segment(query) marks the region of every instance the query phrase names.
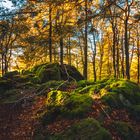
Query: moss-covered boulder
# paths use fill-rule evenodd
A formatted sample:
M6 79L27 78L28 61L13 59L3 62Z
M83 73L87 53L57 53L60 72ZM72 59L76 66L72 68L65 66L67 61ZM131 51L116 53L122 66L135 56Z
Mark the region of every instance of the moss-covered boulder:
M19 72L17 71L13 71L5 73L3 77L8 79L12 79L14 76L19 75Z
M64 80L70 80L68 81L72 80L79 81L84 79L80 72L73 66L69 65L65 65L67 64L63 65L60 65L61 71L60 69L61 73L61 78Z
M46 64L48 65L43 65L37 69L36 74L40 79L42 83L53 80L61 80L61 77L59 64Z
M140 104L138 105L134 105L129 108L129 112L132 118L133 117L136 121L140 121Z
M68 129L61 133L50 136L47 136L46 139L51 140L112 140L110 133L104 128L102 127L101 126L98 121L95 121L97 120L91 118L87 118L87 119L82 120L79 122L73 125Z
M138 84L137 86L137 84L130 81L124 80L118 80L114 81L108 85L105 86L101 91L102 96L102 100L110 106L112 107L116 107L120 108L125 107L129 108L131 105L135 105L140 104L140 88Z
M63 116L67 118L81 118L87 115L88 112L91 111L93 102L93 99L87 94L88 95L84 94L82 95L80 94L72 94L66 101L64 106L62 106L62 110L61 111Z
M67 92L57 91L52 91L47 94L46 104L46 108L40 116L41 116L43 124L46 125L46 124L51 122L58 118L58 117L63 118L73 119L76 118L81 118L87 115L87 113L91 110L93 101L93 99L88 95L82 94L84 95L78 94L71 94Z
M84 79L82 75L80 73L75 67L68 65L64 65L62 66L57 63L52 63L54 64L42 64L38 66L37 66L32 70L36 75L37 76L39 77L41 82L43 83L53 80L58 80L56 81L63 80L74 80L78 81Z
M139 140L139 135L129 123L119 121L115 121L114 123L113 121L112 127L123 140Z
M2 93L3 94L5 91L13 88L14 84L11 80L6 80L0 79L0 97Z

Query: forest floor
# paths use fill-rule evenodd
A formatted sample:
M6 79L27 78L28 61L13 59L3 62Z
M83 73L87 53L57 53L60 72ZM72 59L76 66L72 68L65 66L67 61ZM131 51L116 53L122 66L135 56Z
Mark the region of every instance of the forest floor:
M35 117L38 111L39 111L44 107L45 98L39 97L35 97L36 102L32 103L27 103L21 104L23 103L17 103L1 104L0 107L0 140L34 140L33 138L35 129L38 127L43 130L40 125L38 120ZM106 113L104 109L106 106L99 100L101 99L95 99L94 102L93 106L93 110L88 114L87 113L87 117L98 119L98 116L99 118L101 112L105 113L106 116L104 120L104 124L103 124L106 129L110 131L113 140L122 140L115 130L112 129L111 124L114 120L117 121L129 122L135 129L135 131L140 132L140 121L139 123L129 117L128 113L125 109L121 110L114 109L111 114ZM61 119L55 121L47 126L46 125L47 129L51 134L58 133L69 127L73 124L79 121L79 119L68 120L66 119Z

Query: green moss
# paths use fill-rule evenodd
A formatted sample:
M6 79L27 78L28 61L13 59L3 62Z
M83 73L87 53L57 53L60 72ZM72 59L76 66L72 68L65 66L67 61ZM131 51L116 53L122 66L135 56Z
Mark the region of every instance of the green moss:
M36 84L40 84L41 82L40 78L37 76L33 77L29 80L33 83Z
M99 122L94 119L89 118L87 119L81 120L80 122L73 125L68 129L61 133L57 134L56 134L52 136L47 137L48 139L49 140L110 140L112 139L109 132L102 127L100 126Z
M61 79L60 75L61 77L60 72L59 65L57 64L50 64L46 65L43 65L41 68L40 66L36 72L36 74L40 79L42 83L52 80L60 80Z
M120 81L118 81L114 83L111 85L110 86L110 91L112 92L116 92L122 94L123 94L123 96L131 102L131 103L136 104L140 102L140 94L137 93L140 93L140 88L137 84L130 81L122 80Z
M129 123L117 121L112 124L113 129L115 129L122 139L127 140L138 140L138 136L134 129L133 128Z
M87 113L91 110L93 101L91 97L87 95L83 94L84 95L78 94L71 94L66 92L58 91L52 91L47 94L46 104L46 108L44 112L44 113L41 114L42 121L45 125L53 121L58 117L65 118L73 119L74 118L81 118L87 115Z
M20 92L22 92L18 89L10 89L12 90L8 90L4 92L1 96L2 98L0 100L1 103L12 103L16 101L20 98L21 94Z
M13 81L12 81L8 79L9 80L0 80L0 98L2 98L4 93L8 90L13 89L14 85Z
M71 118L80 118L86 116L86 112L87 113L91 110L93 102L93 99L88 95L82 94L84 95L78 94L73 94L67 99L69 100L66 100L65 104L62 108L62 110L61 110L64 117Z
M52 91L47 94L46 103L46 109L41 115L41 117L43 125L45 125L53 121L59 116L61 116L62 112L61 114L61 109L63 105L64 105L66 100L69 98L69 94L66 92L56 91Z
M122 108L126 107L127 108L131 106L132 105L130 101L127 99L121 94L115 92L111 92L106 94L101 98L103 102L107 103L110 107L116 108L120 109L118 108Z
M131 106L129 110L130 114L135 120L140 121L140 103L139 105L135 105Z
M130 81L122 80L116 80L118 81L114 81L108 85L105 86L104 90L102 88L102 95L104 91L105 94L104 96L103 94L102 100L108 104L109 106L114 107L125 107L129 108L132 105L139 104L140 102L140 88L137 84Z
M19 72L17 71L10 71L12 72L7 72L6 75L5 73L3 77L10 79L12 79L14 76L19 74Z
M79 87L83 87L95 84L96 83L92 80L81 80L77 82L77 86Z

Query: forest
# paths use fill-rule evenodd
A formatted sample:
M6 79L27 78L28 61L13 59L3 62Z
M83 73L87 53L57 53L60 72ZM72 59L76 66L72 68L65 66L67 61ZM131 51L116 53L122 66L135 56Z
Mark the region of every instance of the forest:
M140 0L0 0L0 140L140 140Z

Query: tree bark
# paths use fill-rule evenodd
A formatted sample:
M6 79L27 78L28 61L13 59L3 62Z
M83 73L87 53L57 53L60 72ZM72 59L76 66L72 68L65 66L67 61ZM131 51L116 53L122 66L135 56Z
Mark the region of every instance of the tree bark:
M87 0L85 0L85 40L84 53L84 68L83 75L84 73L84 78L87 79L87 69L88 65L87 58L87 53L88 49L87 51L88 47L87 41L88 33L88 25L87 18L88 20L87 15L88 17L87 8Z
M49 57L51 63L52 61L52 7L50 3L49 8Z
M60 64L63 65L63 38L64 37L60 36Z

